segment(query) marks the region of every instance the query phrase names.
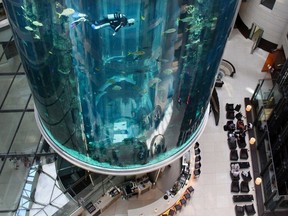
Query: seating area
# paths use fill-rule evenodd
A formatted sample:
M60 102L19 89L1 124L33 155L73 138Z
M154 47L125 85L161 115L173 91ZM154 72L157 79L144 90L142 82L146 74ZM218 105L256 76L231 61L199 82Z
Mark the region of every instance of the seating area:
M186 205L189 201L190 200L192 195L194 192L194 188L191 186L189 186L185 191L183 194L171 207L161 214L158 216L172 216L178 213L179 212L181 212L182 208L186 206Z
M249 169L250 165L248 161L249 157L249 150L246 143L246 132L253 128L252 123L245 124L243 118L245 118L240 111L242 105L238 104L235 106L231 103L227 103L225 107L226 111L226 117L227 121L223 128L227 133L227 141L230 152L229 156L231 161L230 168L231 186L230 190L233 195L233 202L235 203L244 202L244 205L235 204L235 212L236 216L247 215L255 215L256 213L253 203L250 203L254 200L253 195L249 194L250 190L249 183L252 179L252 177ZM236 123L233 121L236 117Z
M236 216L244 216L245 214L246 211L246 215L250 216L251 215L255 215L256 213L255 209L253 204L249 204L251 205L238 206L240 205L235 205L235 212Z
M189 186L181 196L171 207L161 214L158 216L172 216L176 214L182 210L186 205L189 201L191 199L192 195L194 192L194 188L191 186ZM194 156L195 154L194 168L193 175L194 173L194 178L199 178L199 177L201 173L201 159L200 152L201 154L200 145L197 141L194 146ZM169 195L165 194L164 199L167 200L169 199ZM171 190L168 192L173 195ZM181 186L184 187L184 185Z
M201 157L200 152L201 154L200 146L199 142L196 142L194 146L195 162L193 163L195 164L194 167L193 175L194 173L194 178L199 178L199 177L201 173Z

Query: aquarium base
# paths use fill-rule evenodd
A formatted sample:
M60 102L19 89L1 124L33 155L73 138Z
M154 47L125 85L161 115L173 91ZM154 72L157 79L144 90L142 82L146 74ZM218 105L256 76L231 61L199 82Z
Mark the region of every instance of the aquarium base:
M145 165L141 167L132 168L128 167L118 168L110 168L97 166L87 163L76 158L69 154L63 149L57 145L47 133L44 128L36 108L36 106L34 110L36 122L39 129L44 138L55 151L58 154L63 158L72 164L86 170L97 173L108 175L124 176L125 175L136 175L151 172L166 166L170 164L184 155L188 151L201 135L203 132L207 123L209 115L210 106L208 106L203 119L199 127L195 132L192 139L189 144L184 147L179 151L170 157L157 163Z

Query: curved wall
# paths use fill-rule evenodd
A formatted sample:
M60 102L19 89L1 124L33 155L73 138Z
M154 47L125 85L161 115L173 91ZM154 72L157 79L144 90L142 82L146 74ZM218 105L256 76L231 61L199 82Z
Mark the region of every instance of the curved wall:
M203 129L207 118L210 98L218 68L238 3L237 0L184 1L178 0L100 0L96 3L89 0L50 1L28 0L17 1L5 0L4 4L14 33L14 37L25 69L34 98L36 109L36 118L40 129L45 138L59 154L71 162L88 170L110 174L121 175L137 173L154 170L170 163L184 154L195 141ZM135 19L134 25L122 27L116 34L111 27L116 27L119 20L126 24L125 16L129 19ZM114 14L121 11L122 15Z
M288 1L280 0L276 0L275 4L272 10L260 4L261 0L254 0L252 1L247 1L242 3L240 8L239 15L246 26L250 29L253 22L255 23L263 29L264 29L264 33L262 37L266 40L275 44L282 44L282 35L288 33L285 30L287 26L288 22Z

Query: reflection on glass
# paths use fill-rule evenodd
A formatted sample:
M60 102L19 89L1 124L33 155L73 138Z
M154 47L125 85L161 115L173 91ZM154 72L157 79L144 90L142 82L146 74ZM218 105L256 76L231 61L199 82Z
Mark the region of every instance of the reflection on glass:
M190 146L192 141L196 139L203 127L203 119L208 106L218 68L237 5L237 0L184 1L174 0L101 0L96 3L88 0L51 1L22 0L20 4L13 1L3 0L8 13L9 19L14 29L14 35L33 94L41 125L42 131L54 147L59 148L73 158L86 163L89 169L108 168L113 170L134 169L144 166L148 167L163 161L171 162L170 157L180 157Z

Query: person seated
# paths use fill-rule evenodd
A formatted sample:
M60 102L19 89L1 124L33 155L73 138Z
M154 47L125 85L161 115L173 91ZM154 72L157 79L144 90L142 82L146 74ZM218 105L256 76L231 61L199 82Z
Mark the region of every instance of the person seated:
M241 132L245 130L245 128L244 121L242 119L238 119L237 122L237 127L236 125L237 130L239 130Z
M238 147L241 148L245 148L246 147L245 134L246 133L243 133L239 134L239 135L237 139Z
M243 180L247 182L251 181L252 179L250 172L251 171L242 171L241 175Z
M253 129L253 124L251 123L249 123L246 125L245 126L243 133L247 132L249 130Z
M226 126L227 130L232 132L235 131L235 123L234 125L233 121L227 121Z
M240 167L238 163L234 164L231 164L231 172L230 172L232 180L233 179L239 179L240 177Z

